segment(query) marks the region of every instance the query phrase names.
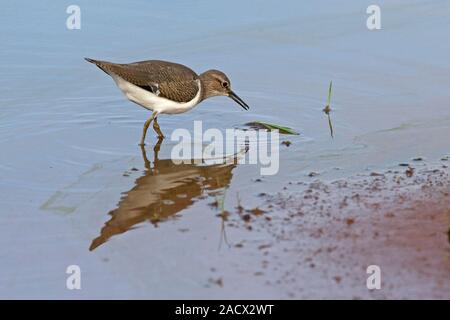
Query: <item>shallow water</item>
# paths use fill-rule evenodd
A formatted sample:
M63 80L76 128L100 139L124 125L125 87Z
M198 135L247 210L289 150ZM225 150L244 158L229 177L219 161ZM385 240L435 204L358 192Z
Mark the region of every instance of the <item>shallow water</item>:
M277 192L288 181L309 181L312 170L327 180L410 161L418 156L433 160L449 153L450 102L449 20L450 4L446 1L377 1L382 9L382 31L369 31L366 27L366 9L370 2L357 0L338 4L332 0L314 3L263 1L209 3L201 0L195 4L179 1L168 4L144 4L139 1L96 3L78 1L82 14L81 30L66 30L66 4L47 1L32 3L18 1L3 5L1 12L0 89L0 234L1 254L0 297L81 298L102 297L197 298L281 297L282 288L265 285L263 277L255 277L251 267L259 256L257 252L237 250L224 244L221 220L217 217L218 209L210 204L222 196L227 211L240 201L247 209L260 204L259 194ZM84 61L83 56L119 62L159 59L181 62L200 72L214 67L229 74L234 89L252 108L246 113L231 100L222 97L208 100L189 113L159 118L162 129L168 136L176 127L193 130L193 120L202 120L204 128L233 128L258 119L288 126L301 132L301 136L282 136L293 143L288 147L280 146L280 170L277 175L260 177L258 166L244 165L217 167L204 166L172 167L170 159L171 140L167 139L162 143L158 161L148 165L137 143L148 112L127 101L104 73ZM83 289L78 292L65 289L66 266L77 263L83 271ZM264 234L232 229L227 236L231 244L243 241L258 246L266 240ZM331 104L335 138L330 137L326 116L323 112L331 79L334 83ZM146 155L151 160L156 138L149 134ZM157 199L147 198L148 189L159 190ZM151 170L158 170L158 162L163 174L154 177ZM213 280L220 277L225 278L223 288Z

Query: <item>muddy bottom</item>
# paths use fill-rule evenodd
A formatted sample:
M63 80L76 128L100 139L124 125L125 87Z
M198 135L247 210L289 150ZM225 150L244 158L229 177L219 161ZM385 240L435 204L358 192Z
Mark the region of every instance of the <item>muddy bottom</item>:
M260 248L264 259L261 266L269 276L266 285L281 286L290 298L401 299L450 299L450 183L447 166L442 164L430 165L421 164L417 169L400 167L382 172L376 172L327 183L317 180L310 183L288 183L282 192L266 196L266 206L268 212L264 215L265 219L252 219L243 224L271 234L273 239ZM369 290L366 285L368 275L367 266L377 265L381 272L381 289Z

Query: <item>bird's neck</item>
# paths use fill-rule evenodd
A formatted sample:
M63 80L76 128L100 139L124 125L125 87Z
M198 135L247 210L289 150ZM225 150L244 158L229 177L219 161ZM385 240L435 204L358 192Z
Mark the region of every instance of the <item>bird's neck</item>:
M206 76L203 74L202 74L198 77L200 78L201 92L201 100L199 101L202 101L208 98L218 95L214 89L213 88L214 82L215 80L210 79Z

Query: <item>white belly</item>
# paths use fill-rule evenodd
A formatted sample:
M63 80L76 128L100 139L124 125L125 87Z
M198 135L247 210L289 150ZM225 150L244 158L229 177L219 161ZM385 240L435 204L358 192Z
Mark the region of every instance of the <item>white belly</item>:
M131 83L116 75L111 74L112 79L113 78L117 85L128 99L136 103L149 110L164 114L173 114L182 113L190 110L200 102L201 92L201 87L199 79L197 82L199 89L195 97L190 101L182 103L173 101L159 96L141 88Z

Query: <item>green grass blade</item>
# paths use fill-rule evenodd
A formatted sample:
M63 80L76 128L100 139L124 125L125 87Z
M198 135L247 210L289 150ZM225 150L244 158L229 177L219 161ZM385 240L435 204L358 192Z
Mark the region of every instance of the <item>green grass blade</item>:
M265 122L261 121L256 121L245 124L251 127L262 129L266 129L270 131L273 130L278 130L280 134L284 134L299 135L299 133L288 127L278 125Z
M327 105L330 106L331 97L332 89L332 81L330 81L328 96L328 100Z

